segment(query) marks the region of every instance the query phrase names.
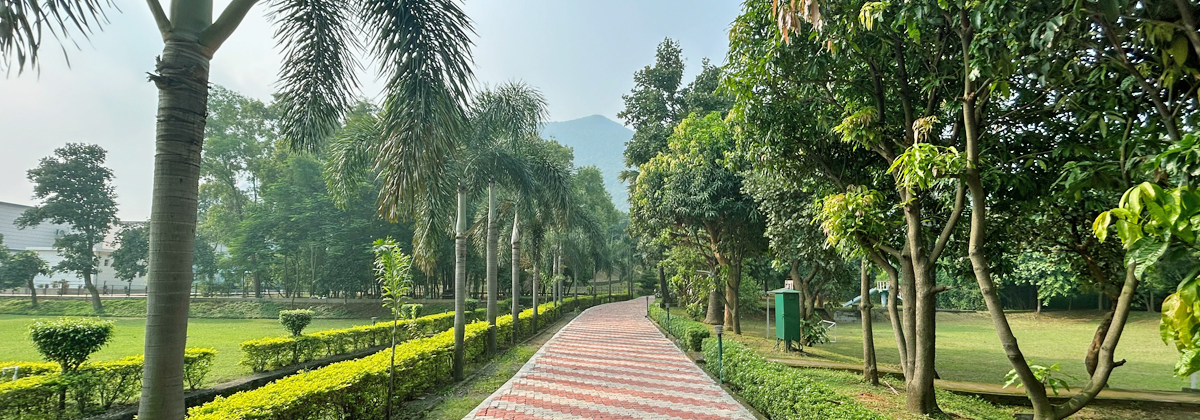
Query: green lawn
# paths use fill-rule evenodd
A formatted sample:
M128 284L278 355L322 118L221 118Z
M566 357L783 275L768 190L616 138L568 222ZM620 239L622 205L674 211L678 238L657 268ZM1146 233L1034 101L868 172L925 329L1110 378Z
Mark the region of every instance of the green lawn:
M208 384L218 383L250 374L249 368L237 364L242 357L239 348L240 342L270 336L279 336L288 334L276 319L196 319L189 319L188 336L188 347L212 347L218 351L212 371L207 379ZM28 325L33 321L34 317L14 315L0 315L0 337L6 337L0 343L0 361L34 361L42 359L26 334ZM91 360L101 361L112 360L143 353L145 334L145 318L108 318L116 323L113 338L108 345L94 355ZM328 319L314 319L305 332L312 332L325 329L342 328L371 322L366 320Z
M1001 383L1011 367L1002 351L991 320L985 313L939 313L937 329L937 369L943 379L959 381ZM1043 365L1058 363L1064 372L1079 379L1071 382L1072 386L1082 385L1088 378L1082 361L1101 315L1096 311L1074 311L1070 312L1019 313L1008 316L1026 358ZM1109 386L1125 389L1177 390L1188 385L1186 381L1171 375L1178 353L1158 339L1159 314L1133 312L1116 352L1117 360L1126 359L1129 363L1114 370ZM861 364L861 329L859 323L847 324L837 325L837 342L820 345L810 351L827 359ZM878 363L896 365L899 359L890 324L886 319L874 323ZM769 349L774 343L764 339L765 321L761 311L742 320L743 333L749 344Z

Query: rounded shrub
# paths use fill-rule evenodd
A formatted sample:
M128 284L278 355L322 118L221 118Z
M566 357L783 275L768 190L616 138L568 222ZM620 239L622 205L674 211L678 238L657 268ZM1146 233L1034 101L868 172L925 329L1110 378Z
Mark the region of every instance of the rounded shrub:
M284 310L279 312L279 318L282 325L294 336L300 336L303 330L311 323L314 312L308 309L298 309L296 310Z
M62 318L52 321L35 321L29 328L29 335L39 353L48 361L59 364L63 372L73 372L88 359L90 355L100 349L110 340L114 327L114 322L87 318Z
M400 315L401 319L416 319L420 317L423 309L423 304L405 304L401 306Z

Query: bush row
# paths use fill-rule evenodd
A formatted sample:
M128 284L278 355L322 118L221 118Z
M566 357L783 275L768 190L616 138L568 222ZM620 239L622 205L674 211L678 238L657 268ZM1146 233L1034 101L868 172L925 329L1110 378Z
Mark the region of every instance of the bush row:
M884 416L864 406L852 397L839 392L822 377L824 370L791 368L778 363L769 362L753 350L733 340L724 340L723 373L724 381L747 402L769 418L805 420L841 419L854 420L885 420ZM718 369L717 340L711 339L703 341L704 358L707 362L705 368L715 375Z
M392 322L379 322L372 325L364 325L347 328L326 330L294 336L264 338L247 341L239 344L243 356L240 363L258 372L277 369L296 364L390 344L392 327ZM426 336L443 331L453 326L454 312L446 312L413 319L399 320L397 331L397 342L407 341L414 338ZM476 310L469 315L468 320L475 320L487 315L485 310Z
M50 362L39 362L17 361L15 362L0 362L0 368L5 369L16 369L14 370L5 370L0 377L0 383L7 382L26 377L43 375L60 371L61 369L59 364Z
M323 368L296 374L254 390L238 393L189 410L189 420L227 420L231 419L286 420L345 418L381 418L386 404L391 352L386 349L365 358L332 364ZM395 401L400 402L413 398L451 380L454 342L453 327L431 337L413 339L395 347ZM545 326L559 317L562 311L611 301L615 298L587 296L577 300L568 297L561 308L551 303L539 305L539 324ZM468 361L477 360L484 356L486 338L489 327L485 321L467 324L465 338L465 356ZM497 340L502 343L510 343L514 326L525 336L535 329L532 323L532 308L519 313L519 321L515 326L511 314L497 318Z
M692 351L701 351L703 341L710 336L710 327L705 324L698 322L686 317L676 316L670 316L670 322L667 321L666 311L654 305L650 308L649 316L653 319L662 327L678 340L682 340L687 350Z
M31 368L43 368L43 374L23 377L14 381L0 383L0 419L65 419L78 418L108 409L114 405L132 402L140 394L144 360L141 355L108 362L94 362L82 364L76 372L67 374L60 373L57 365L49 366L30 364ZM185 351L184 377L189 387L193 389L199 387L210 370L217 351L204 348L190 348Z

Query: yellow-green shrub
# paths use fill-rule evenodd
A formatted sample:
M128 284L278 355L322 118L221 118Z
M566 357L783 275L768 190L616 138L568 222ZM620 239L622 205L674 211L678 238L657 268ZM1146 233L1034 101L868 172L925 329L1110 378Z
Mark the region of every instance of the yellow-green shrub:
M343 418L380 418L386 401L391 350L385 349L364 358L336 363L322 368L293 375L254 390L241 392L189 410L189 420L289 420ZM396 373L397 380L394 394L397 402L408 400L451 380L451 366L454 344L452 325L444 331L431 337L412 339L395 347ZM466 325L464 357L470 362L484 356L488 326L486 321ZM503 343L511 342L513 324L511 314L497 318L497 338ZM539 324L547 325L560 315L562 309L551 303L539 305ZM564 308L614 300L608 297L592 299L564 299ZM519 313L521 332L532 332L532 308Z
M38 419L61 418L79 418L91 413L109 408L116 404L131 402L140 394L144 359L139 355L108 362L89 362L82 365L74 372L63 374L56 364L52 370L44 370L42 375L31 376L0 384L0 419ZM217 351L212 349L190 348L185 351L184 375L187 382L193 389L200 385L210 368ZM64 391L67 400L61 414L58 405L59 393Z
M241 363L256 372L271 370L309 361L390 344L392 323L388 321L374 324L347 328L326 330L297 336L277 337L269 337L243 342L240 346L243 356ZM414 320L408 319L398 321L397 343L441 332L453 326L454 312L447 312L421 317ZM470 319L479 319L485 312L477 311L468 315Z
M13 362L0 362L0 368L16 368L16 379L53 373L60 371L60 367L57 363L47 362L37 362L15 361ZM5 375L0 375L0 383L6 382L14 380L13 371L5 371Z

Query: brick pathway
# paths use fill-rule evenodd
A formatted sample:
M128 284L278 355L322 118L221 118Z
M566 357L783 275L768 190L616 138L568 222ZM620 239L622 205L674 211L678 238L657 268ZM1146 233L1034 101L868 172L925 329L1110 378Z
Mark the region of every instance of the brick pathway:
M586 311L561 330L534 355L514 377L482 403L465 419L755 419L752 415L696 366L645 317L645 298L597 306Z

